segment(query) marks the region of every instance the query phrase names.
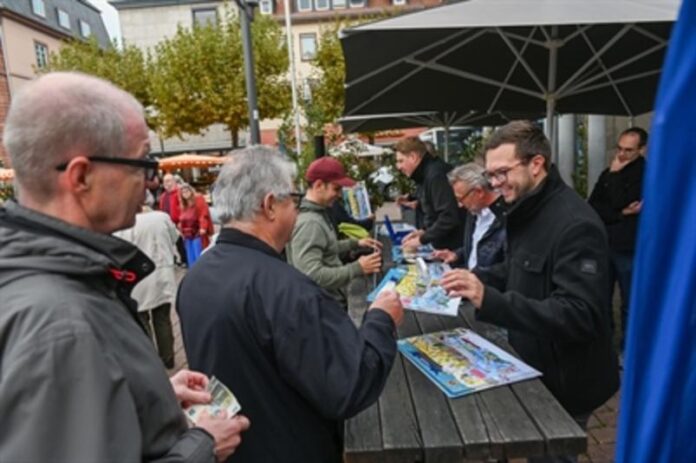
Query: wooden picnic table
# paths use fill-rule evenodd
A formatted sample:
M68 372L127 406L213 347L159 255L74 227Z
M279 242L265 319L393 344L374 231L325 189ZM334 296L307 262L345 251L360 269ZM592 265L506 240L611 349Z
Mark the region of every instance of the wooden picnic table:
M422 372L399 353L379 401L345 423L345 463L388 462L392 463L409 462L458 462L549 455L563 455L585 453L587 446L587 436L551 394L539 379L528 380L476 393L455 399L448 399ZM406 311L403 324L397 329L399 338L459 327L469 328L515 355L510 346L498 336L492 336L491 326L476 321L472 304L462 304L458 317L439 316ZM355 280L350 289L349 306L351 314L357 322L368 306L366 295L373 287L372 279ZM390 256L389 246L385 246L385 255Z

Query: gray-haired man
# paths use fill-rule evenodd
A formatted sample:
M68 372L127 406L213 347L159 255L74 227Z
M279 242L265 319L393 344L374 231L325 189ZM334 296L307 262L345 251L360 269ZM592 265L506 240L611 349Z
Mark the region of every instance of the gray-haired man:
M310 278L284 262L280 254L291 236L298 213L296 200L300 197L294 190L295 166L277 151L263 147L253 147L236 154L220 173L212 196L223 225L217 244L201 257L182 282L177 303L187 355L191 366L218 378L233 390L254 425L244 436L244 443L235 455L235 462L283 462L328 463L341 461L340 423L376 401L386 380L396 354L395 327L401 320L404 311L395 292L387 292L380 295L366 314L358 330L342 307Z
M505 204L499 193L493 190L484 175L485 169L477 163L467 163L454 169L447 174L459 206L464 208L469 212L465 226L463 247L454 251L448 250L435 250L434 256L448 263L471 269L476 268L487 268L504 260L505 246L506 239L504 222Z
M153 270L153 263L134 246L109 234L132 225L144 199L146 180L156 175L157 162L148 158L149 138L142 107L132 96L105 81L79 74L55 73L26 84L14 98L6 122L4 138L16 175L19 203L9 202L0 212L0 406L4 417L0 434L0 461L53 462L100 462L111 461L208 462L229 457L240 441L240 432L249 425L247 418L205 417L190 429L179 404L210 401L210 395L202 390L208 379L200 373L184 371L169 379L144 329L139 326L135 303L129 296L134 285Z

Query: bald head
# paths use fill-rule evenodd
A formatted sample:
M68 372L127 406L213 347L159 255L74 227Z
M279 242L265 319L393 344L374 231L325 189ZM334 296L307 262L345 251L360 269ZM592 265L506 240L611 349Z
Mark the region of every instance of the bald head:
M21 193L28 192L37 197L50 197L55 189L57 175L56 166L78 156L91 156L96 155L110 157L119 156L128 149L126 133L128 126L142 122L143 114L142 106L129 94L105 80L77 73L49 73L25 85L12 101L4 129L4 143L9 155Z

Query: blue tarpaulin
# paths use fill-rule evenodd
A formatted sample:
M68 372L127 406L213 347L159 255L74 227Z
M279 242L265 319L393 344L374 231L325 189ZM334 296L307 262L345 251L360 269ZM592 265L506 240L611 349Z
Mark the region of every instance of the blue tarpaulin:
M617 461L623 463L696 462L696 0L684 0L678 20L674 27L659 88L648 149L648 164L644 186L644 201L641 217L631 299L628 339L622 393L617 452Z

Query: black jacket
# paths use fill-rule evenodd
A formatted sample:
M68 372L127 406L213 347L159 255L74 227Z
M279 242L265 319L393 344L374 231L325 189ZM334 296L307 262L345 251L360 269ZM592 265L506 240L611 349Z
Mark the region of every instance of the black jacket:
M642 199L642 186L645 167L645 159L641 155L618 172L610 172L609 168L602 172L589 199L589 203L597 212L606 226L609 238L609 245L612 250L631 253L635 252L639 214L623 215L621 211L631 203Z
M504 261L506 245L505 217L506 209L504 200L501 195L489 208L496 218L481 238L477 247L477 268L484 269L500 263ZM468 213L466 219L464 229L463 245L461 249L456 250L457 258L456 267L467 267L469 258L473 245L473 236L476 226L477 216L473 214Z
M463 216L460 211L455 197L447 178L447 173L452 169L450 165L439 159L426 154L411 176L417 186L418 209L422 212L423 226L425 233L420 239L423 244L431 243L437 249L449 249L454 250L462 247L463 227Z
M618 388L618 369L612 341L608 284L608 246L604 227L596 213L572 190L563 183L556 168L552 167L547 178L536 190L513 206L507 216L508 255L505 264L480 275L484 282L503 282L502 291L486 285L482 307L478 312L479 319L509 328L509 342L523 360L543 373L542 381L571 415L590 412L611 397Z
M347 314L332 297L306 276L281 260L279 254L262 241L234 229L223 229L215 246L205 253L182 281L177 303L186 351L191 369L214 375L234 392L242 407L242 413L250 418L251 428L243 434L243 440L232 459L235 463L252 462L317 463L340 462L341 449L340 421L356 414L376 401L385 383L396 353L395 328L390 316L379 310L368 311L361 327L357 329Z

